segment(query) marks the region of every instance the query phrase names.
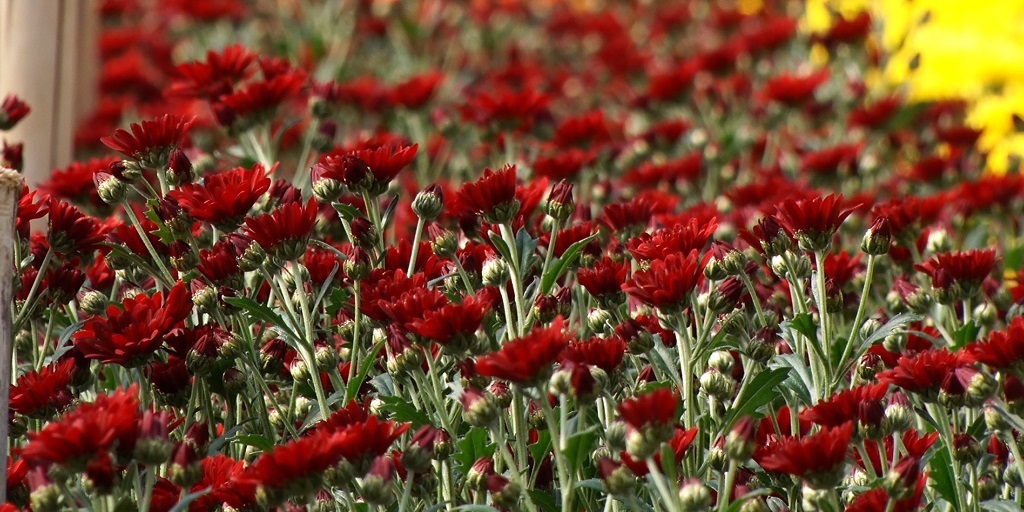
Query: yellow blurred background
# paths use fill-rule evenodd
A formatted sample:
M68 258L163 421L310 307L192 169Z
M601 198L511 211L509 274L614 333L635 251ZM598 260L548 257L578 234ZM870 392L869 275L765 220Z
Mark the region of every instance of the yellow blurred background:
M1024 71L1024 0L808 0L803 28L813 33L826 30L838 16L850 19L866 9L873 15L879 42L888 58L872 78L874 85L886 88L902 88L909 99L923 101L959 98L970 101L968 123L984 131L978 145L989 154L987 167L996 174L1006 172L1014 160L1024 155Z

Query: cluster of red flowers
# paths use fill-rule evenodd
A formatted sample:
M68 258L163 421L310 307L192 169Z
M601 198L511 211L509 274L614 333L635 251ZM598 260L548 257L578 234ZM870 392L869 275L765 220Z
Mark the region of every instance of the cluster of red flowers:
M916 104L868 89L863 78L877 56L868 15L835 19L832 30L815 35L798 32L798 2L759 2L757 8L686 2L611 2L601 10L550 2L315 2L287 14L283 3L106 0L100 109L77 132L84 158L19 196L16 221L15 360L6 509L49 511L135 502L147 510L419 509L486 505L503 510L665 509L910 511L925 506L962 511L1011 507L1024 496L1018 441L1024 421L1024 266L1012 212L1024 206L1024 178L986 175L961 103ZM252 24L267 34L252 46L199 47ZM13 95L0 104L0 130L9 129L30 111ZM2 163L19 168L21 146L3 142ZM834 62L817 70L805 62L813 44Z

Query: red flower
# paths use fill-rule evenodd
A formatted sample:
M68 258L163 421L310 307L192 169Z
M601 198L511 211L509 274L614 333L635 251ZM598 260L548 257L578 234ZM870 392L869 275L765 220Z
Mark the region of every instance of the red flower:
M702 250L718 228L718 222L714 219L702 224L697 218L691 218L688 222L679 224L650 233L643 233L638 236L627 241L626 247L637 260L652 260L664 258L673 253L687 254L695 250Z
M167 114L157 118L130 125L131 132L121 129L116 130L112 136L101 138L101 142L110 148L140 163L143 167L152 168L166 167L168 157L171 150L177 148L183 139L192 119L187 120L179 116Z
M972 362L979 362L996 369L1003 369L1010 368L1024 361L1024 317L1019 316L1014 318L1005 330L992 332L985 341L970 343L965 349L966 359Z
M113 363L128 367L138 366L144 363L164 341L164 337L173 329L179 326L191 311L193 305L187 285L178 282L165 298L161 291L151 297L141 294L125 300L122 309L113 304L107 308L106 316L94 316L87 320L80 331L74 335L75 347L83 353L86 358L99 360L104 363Z
M933 288L939 293L939 301L948 302L968 298L978 292L982 283L994 269L998 261L995 249L975 249L967 251L957 251L938 254L922 264L914 265L916 269L928 275L931 279Z
M846 508L846 512L913 512L921 509L923 493L928 481L928 475L925 473L918 476L914 482L910 495L896 501L889 509L889 501L893 499L885 487L878 487L860 495Z
M304 206L297 202L289 203L279 207L271 213L245 219L246 228L245 232L267 252L283 262L297 259L303 255L312 233L319 207L318 203L311 197Z
M667 442L668 446L672 451L674 456L673 460L678 464L683 461L686 451L698 434L698 427L693 427L689 429L685 429L680 426L676 426L673 435ZM639 460L630 455L627 451L621 451L620 455L623 465L629 468L634 475L641 477L648 475L651 472L644 459ZM662 456L660 450L652 457L657 467L664 471L667 469L663 462Z
M852 171L855 167L862 148L860 144L842 144L807 153L800 157L800 172L821 176L833 176Z
M623 285L626 281L629 268L625 262L618 262L606 257L596 262L592 267L581 267L577 272L577 281L592 295L600 301L617 301L621 302L622 298L615 298L621 294Z
M679 417L678 411L680 404L680 397L674 389L668 388L659 388L647 393L641 394L623 401L619 404L618 409L621 419L627 423L633 430L642 430L648 427L662 427L677 424Z
M622 289L632 296L644 303L668 312L682 309L688 304L691 294L703 280L703 271L704 263L695 249L688 254L671 254L667 258L652 261L647 270L635 272L630 280L623 285Z
M88 254L99 248L99 244L105 240L105 230L97 219L82 214L79 209L61 200L51 197L49 201L49 231L47 240L53 250L59 253L80 254Z
M0 105L0 130L6 131L11 129L30 112L30 108L23 100L12 94L8 94Z
M209 222L228 232L233 231L241 222L258 199L269 189L271 182L262 164L256 164L250 171L240 167L226 172L206 176L202 184L189 183L169 192L169 196L177 200L182 208L194 219Z
M877 374L876 378L881 383L896 385L905 391L923 395L927 400L936 398L940 387L948 376L955 375L956 370L970 366L969 359L960 353L952 353L945 349L936 349L917 353L911 356L901 356L896 367Z
M546 177L553 180L572 179L576 177L583 167L594 162L596 153L575 148L571 148L551 155L537 158L532 165L534 174L539 177Z
M54 411L60 411L72 402L73 396L68 389L68 385L75 374L75 362L72 357L38 370L29 372L19 377L16 384L11 386L10 395L10 411L33 417L44 417Z
M237 134L253 126L270 120L278 108L287 100L299 94L308 82L305 73L298 71L290 71L264 81L253 82L245 88L220 97L212 107L219 123Z
M500 88L495 93L479 92L470 98L468 102L461 109L465 119L474 121L480 125L497 124L499 128L509 128L515 130L528 130L536 119L546 111L551 99L548 95L528 89L516 92Z
M518 212L520 204L516 197L516 165L507 165L497 171L485 169L483 176L474 182L464 184L458 195L459 202L467 209L483 217L490 224L500 224L510 221Z
M836 474L843 469L853 432L853 422L849 422L840 427L823 430L817 434L802 438L788 437L771 444L766 449L755 455L755 459L761 467L767 470L787 473L804 479L809 486L818 489L824 489L837 484L842 475Z
M418 336L437 343L452 353L457 354L469 349L484 318L489 311L489 301L478 295L464 299L460 304L447 304L438 308L423 312L421 319L416 319L406 324L407 329Z
M651 220L654 210L650 202L639 198L635 198L627 202L612 203L605 206L599 222L613 232L621 240L627 239L644 230Z
M777 216L782 225L797 237L802 249L809 251L820 251L826 249L831 243L831 238L854 209L843 209L843 196L835 194L823 197L816 197L808 199L790 199L785 201L778 207Z
M827 400L820 402L814 406L801 412L799 416L801 420L809 421L822 426L833 428L838 427L850 421L857 421L860 409L864 403L880 405L890 385L885 383L871 385L866 385L839 392Z
M552 365L568 344L568 338L564 331L565 323L560 316L548 327L538 327L523 337L504 344L499 351L476 359L476 368L479 375L501 379L525 385L535 384L550 374Z
M168 94L174 96L214 100L233 91L234 85L245 80L252 74L251 65L258 55L237 45L225 47L219 54L211 50L207 52L205 61L197 61L178 65L175 70L178 76L172 79Z
M564 364L569 363L582 364L599 368L611 375L622 362L626 348L625 340L616 336L609 338L592 338L586 341L578 341L569 344L560 356L560 361Z
M416 109L423 106L431 99L439 85L444 80L444 75L436 70L414 76L392 87L387 94L389 101L393 104L403 106L410 109Z
M768 80L763 91L764 97L769 100L785 104L789 106L796 106L814 99L814 92L830 78L827 68L813 73L795 74L783 73Z
M118 390L112 395L99 395L94 402L81 405L55 422L48 424L40 431L28 433L29 442L21 451L21 456L30 466L48 469L54 464L65 465L73 471L83 469L86 463L99 453L116 448L122 452L130 452L134 447L141 415L136 389L133 385L129 390Z
M418 145L387 145L372 149L356 150L350 154L360 159L368 166L373 178L369 191L373 195L378 195L384 192L390 183L403 169L414 161L418 150Z

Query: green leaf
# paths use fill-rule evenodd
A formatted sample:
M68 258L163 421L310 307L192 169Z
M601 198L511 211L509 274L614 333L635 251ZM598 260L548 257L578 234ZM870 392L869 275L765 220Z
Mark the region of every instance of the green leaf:
M514 261L511 255L510 249L501 236L501 235L491 230L488 234L490 240L493 246L504 259L504 260L510 264Z
M269 307L253 300L247 297L224 297L223 299L226 303L244 310L249 314L251 318L264 321L281 330L290 339L286 340L294 344L299 342L300 338L291 328L282 316Z
M384 346L385 341L380 341L372 347L364 360L366 364L359 370L356 378L347 383L344 403L347 403L356 397L359 389L362 385L377 359L377 355Z
M203 489L186 495L180 498L173 508L171 508L169 512L188 512L191 503L203 496L211 492L212 487L209 488Z
M575 263L585 246L599 236L595 233L570 245L546 272L542 275L540 293L544 295L549 294L554 284L566 271L571 264Z
M931 475L932 487L948 502L952 505L954 509L960 512L960 508L959 501L957 497L957 488L952 468L952 461L949 454L949 450L944 447L937 450L929 462L931 470Z
M774 361L779 368L787 368L792 370L782 384L786 388L793 392L804 404L811 404L812 400L812 396L816 396L816 388L808 368L802 358L796 354L785 354L774 357Z
M476 460L483 457L491 457L495 452L497 446L488 443L489 437L486 429L479 427L472 427L456 444L457 451L451 456L458 464L458 468L463 475L466 475Z
M71 349L70 341L74 334L79 331L86 321L85 320L81 320L64 329L59 338L54 354L53 354L46 359L48 364L56 361L62 357L67 352Z
M432 423L427 415L399 396L382 396L378 397L383 403L382 409L391 412L394 420L401 422L411 422L415 428Z
M536 248L538 243L537 239L533 238L525 229L520 229L516 235L516 243L519 259L519 268L523 274L527 274L533 262L536 258Z
M954 351L958 350L964 347L969 343L976 341L981 328L981 326L972 320L955 332L953 336L954 340L954 344L950 349Z
M385 210L382 214L381 221L383 230L386 230L389 225L393 222L396 209L399 202L399 195L393 195Z
M770 403L780 395L775 390L776 386L783 382L789 374L789 368L775 367L758 373L744 390L743 394L737 397L727 414L722 427L723 432L730 429L739 418L753 414L759 408Z
M240 435L234 437L233 441L258 448L264 452L268 452L274 449L274 444L272 441L261 435L251 434L253 435Z
M538 442L530 445L527 448L534 460L543 460L544 456L551 450L552 444L551 433L547 430L539 431Z
M1017 502L1008 500L988 500L990 501L981 502L980 505L983 509L994 512L1018 512L1022 509Z
M816 344L818 343L817 332L817 326L814 321L812 315L808 313L801 313L796 315L793 319L782 324L784 327L787 326L803 335Z
M560 510L554 497L551 493L537 489L529 489L528 491L529 497L538 508L540 510L547 512L555 512Z
M337 202L333 202L332 205L342 219L350 223L354 218L363 217L363 213L356 208L345 203Z
M594 427L589 429L576 433L569 437L564 455L569 462L570 468L574 472L579 470L589 458L591 453L597 448L596 441L598 436Z

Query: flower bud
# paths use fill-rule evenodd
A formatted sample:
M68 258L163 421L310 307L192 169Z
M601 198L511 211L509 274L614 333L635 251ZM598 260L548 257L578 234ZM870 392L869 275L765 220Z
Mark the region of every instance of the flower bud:
M603 309L595 308L589 311L587 319L588 328L595 333L605 333L611 330L613 317L609 311Z
M476 460L469 469L466 479L467 486L474 491L481 491L487 488L487 478L495 472L493 459L489 457L483 457Z
M701 391L708 395L724 401L733 397L736 390L736 382L731 377L722 374L716 371L707 371L699 379Z
M627 495L634 487L636 483L636 477L628 467L607 457L602 457L597 463L599 473L608 493L617 496Z
M192 163L185 153L179 148L173 148L168 155L167 172L167 178L169 183L173 186L179 186L186 183L191 183L195 178Z
M482 270L482 275L483 283L488 286L503 286L508 280L510 276L510 272L507 264L502 259L496 258L490 258L484 264Z
M487 488L494 504L503 509L515 509L519 501L523 491L518 485L502 475L492 474L487 479Z
M921 475L920 466L919 462L916 458L908 456L899 461L886 475L883 481L883 486L889 494L891 499L898 500L905 498L913 492Z
M394 500L393 484L392 486L394 468L392 463L386 456L382 455L374 459L367 475L363 477L360 487L360 496L368 503L380 506L385 506Z
M888 253L892 245L892 233L890 221L887 217L878 217L873 220L862 241L861 250L870 255L882 255Z
M464 411L464 417L469 424L478 427L487 427L497 420L499 412L498 408L492 395L483 393L468 387L463 393L461 400Z
M86 313L95 315L102 314L105 310L108 303L106 295L101 292L94 290L87 290L80 294L79 303L79 307Z
M560 180L552 189L549 195L545 210L550 217L563 221L568 219L572 215L575 210L575 205L573 197L573 185L566 180Z
M438 217L442 212L444 208L443 189L435 183L428 186L417 194L412 203L412 208L415 214L420 218L426 221L431 221Z
M684 512L698 512L708 510L712 503L712 496L710 491L705 484L696 479L689 479L683 484L679 490L680 509Z
M729 458L733 461L741 464L747 462L752 456L757 445L755 437L757 426L753 419L748 416L744 416L738 420L726 438L725 443L725 451Z
M708 360L708 366L716 370L720 373L728 375L731 374L735 364L735 359L731 353L727 351L717 351L712 353Z

